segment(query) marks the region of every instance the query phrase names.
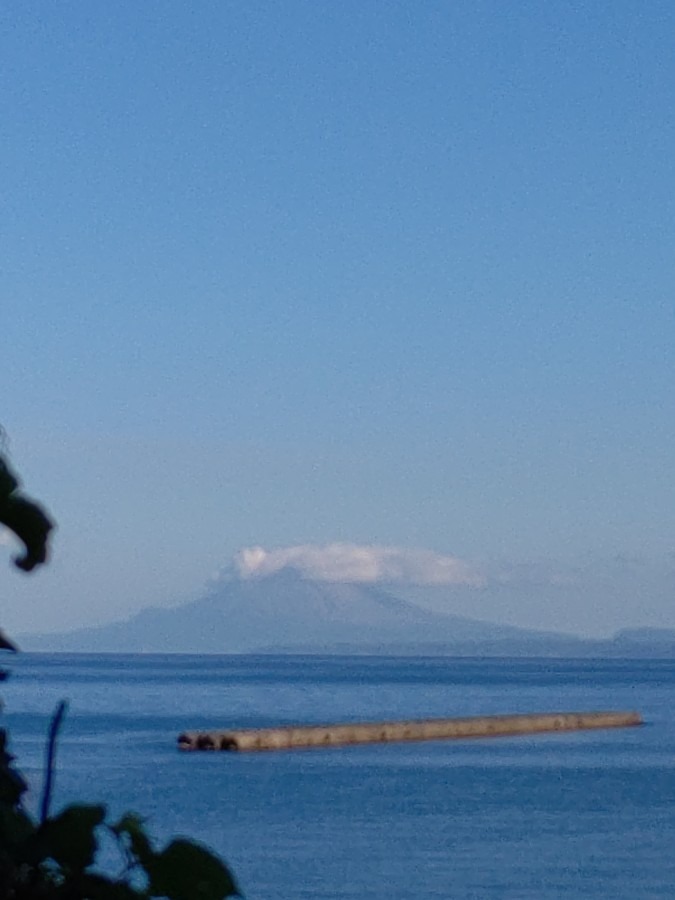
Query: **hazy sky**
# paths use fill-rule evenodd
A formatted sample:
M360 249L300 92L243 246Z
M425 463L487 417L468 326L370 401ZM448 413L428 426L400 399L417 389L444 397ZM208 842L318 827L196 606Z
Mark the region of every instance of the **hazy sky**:
M0 566L1 623L15 630L45 630L119 618L142 606L187 600L243 546L279 548L344 543L444 554L480 573L510 573L511 595L476 586L471 604L448 609L491 619L592 633L643 623L675 626L675 445L674 312L675 7L669 2L482 2L478 0L323 0L107 3L7 0L0 11L1 125L0 338L4 394L0 418L10 434L12 457L31 492L45 500L59 522L53 565L29 578ZM570 577L577 587L563 602L555 592Z

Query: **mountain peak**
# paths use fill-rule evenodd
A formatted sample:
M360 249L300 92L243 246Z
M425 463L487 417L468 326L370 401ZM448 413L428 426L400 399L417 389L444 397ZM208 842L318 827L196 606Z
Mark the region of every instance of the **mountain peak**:
M115 652L201 652L216 653L245 652L277 646L287 649L314 646L326 648L335 645L376 648L392 644L442 642L453 643L487 639L503 639L527 632L505 626L492 625L428 610L402 599L379 584L362 584L312 580L290 566L270 574L249 578L225 577L213 583L202 599L173 608L146 609L128 621L40 640L40 644L55 649L71 649ZM35 641L29 639L28 646L35 646Z

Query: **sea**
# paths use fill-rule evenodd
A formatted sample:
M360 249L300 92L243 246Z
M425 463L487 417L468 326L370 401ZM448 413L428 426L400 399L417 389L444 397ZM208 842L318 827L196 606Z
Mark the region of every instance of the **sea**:
M54 811L73 801L103 802L114 818L129 809L141 814L158 845L179 834L210 846L228 862L248 900L414 900L418 898L479 898L485 900L553 900L561 897L626 899L675 897L675 661L666 660L457 659L440 657L107 655L20 654L7 660L13 675L0 689L17 762L32 786L28 804L37 809L43 774L45 741L51 713L62 698L70 703L57 748ZM464 741L375 745L260 753L187 753L177 750L177 736L184 730L582 710L638 710L646 724L635 728Z

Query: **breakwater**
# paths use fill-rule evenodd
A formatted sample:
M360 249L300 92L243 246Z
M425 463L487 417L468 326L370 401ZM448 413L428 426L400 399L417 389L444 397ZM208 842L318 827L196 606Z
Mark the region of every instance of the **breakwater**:
M234 730L188 731L178 736L178 748L184 751L215 751L248 752L344 746L361 744L503 737L541 733L629 727L641 725L643 720L638 712L602 711L522 714L381 722L334 724L306 726L286 726L271 728Z

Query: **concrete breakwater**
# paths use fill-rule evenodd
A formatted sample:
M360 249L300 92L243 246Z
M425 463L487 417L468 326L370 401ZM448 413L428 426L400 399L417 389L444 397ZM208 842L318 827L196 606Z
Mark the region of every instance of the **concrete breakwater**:
M642 725L642 718L638 712L604 711L600 712L567 712L506 715L364 723L333 724L309 726L286 726L274 728L185 732L178 736L178 748L185 751L257 751L346 746L358 744L500 737L540 733L628 727Z

